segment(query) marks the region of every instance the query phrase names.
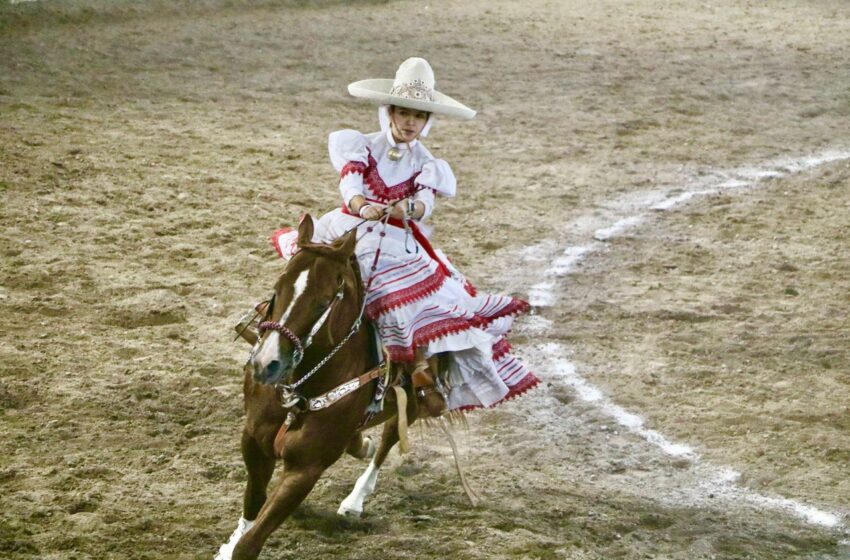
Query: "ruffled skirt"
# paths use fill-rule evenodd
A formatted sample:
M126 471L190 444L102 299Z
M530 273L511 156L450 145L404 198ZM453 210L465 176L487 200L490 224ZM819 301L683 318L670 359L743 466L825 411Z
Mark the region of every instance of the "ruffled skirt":
M446 376L447 404L450 410L493 406L525 392L540 382L512 353L507 338L515 315L528 311L529 305L520 299L498 295L478 293L441 251L433 249L421 234L421 244L411 232L399 227L373 222L358 225L362 220L335 209L317 221L313 241L329 243L358 226L358 242L355 250L366 292L366 315L374 324L390 359L396 361L414 361L416 348L424 348L426 357L439 353L449 353L449 368Z

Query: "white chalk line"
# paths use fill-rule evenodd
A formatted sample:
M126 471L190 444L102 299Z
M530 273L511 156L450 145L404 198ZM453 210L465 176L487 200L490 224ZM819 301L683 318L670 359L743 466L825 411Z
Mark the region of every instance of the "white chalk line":
M607 241L615 237L620 235L626 231L635 227L644 221L644 217L640 215L636 215L623 218L614 223L613 225L606 228L598 229L594 234L594 238L600 241Z
M622 426L642 437L647 441L659 447L666 453L672 456L693 458L697 457L693 449L686 445L672 442L656 431L645 428L643 419L639 416L629 412L606 397L603 392L577 373L575 365L563 356L563 350L560 344L554 343L547 343L540 348L551 360L555 364L553 374L574 389L579 398L584 401L592 403Z
M688 445L671 441L659 432L646 428L643 419L616 404L577 372L575 365L566 358L566 348L559 343L549 342L540 347L548 362L555 363L550 377L560 380L574 390L579 399L591 404L629 431L661 449L666 455L685 458L697 464L700 456ZM850 159L850 151L833 149L813 155L775 160L756 167L745 167L727 172L718 172L719 180L712 186L669 196L658 191L649 191L642 196L642 208L657 211L669 211L695 198L728 190L754 187L763 180L801 172L832 162ZM788 512L809 523L829 528L842 527L844 515L823 510L788 498L767 496L742 487L738 483L741 474L727 468L709 467L709 475L699 486L703 499L721 497L735 501L742 501L761 508L768 508ZM639 213L621 218L609 227L597 229L593 232L594 242L581 246L567 247L544 272L545 280L532 286L529 291L529 302L536 307L552 307L558 300L556 279L566 276L586 257L601 250L606 242L645 222L649 215L639 209ZM532 333L543 334L553 325L551 321L539 315L532 315L523 327ZM549 261L544 245L529 247L522 257L527 261Z

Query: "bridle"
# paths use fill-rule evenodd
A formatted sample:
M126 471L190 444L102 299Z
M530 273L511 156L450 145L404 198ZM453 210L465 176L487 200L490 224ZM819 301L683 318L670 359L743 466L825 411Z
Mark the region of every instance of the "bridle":
M344 298L345 282L343 278L333 299L313 325L308 335L302 340L286 326L276 321L264 321L258 326L261 337L265 331L276 331L294 345L292 371L294 372L303 359L306 349L310 347L315 336L323 326L336 304L342 302ZM291 408L309 400L295 390L307 381L327 363L360 329L365 311L365 296L357 316L347 334L328 354L295 382L285 383L281 380L274 386L281 391L282 407ZM268 307L273 308L273 300Z
M293 369L299 365L303 359L306 349L310 347L315 336L322 327L338 302L343 301L345 284L343 279L340 283L336 293L321 315L313 324L308 335L303 340L297 336L294 332L283 324L277 321L263 321L258 325L259 335L261 336L267 331L275 331L292 343L294 348L293 355ZM274 301L274 297L270 301L269 308L273 309Z
M303 344L301 339L287 327L281 323L276 321L263 321L258 326L260 337L267 331L275 331L291 342L294 347L293 360L293 368L297 366L302 361L305 351L312 343L313 337L317 334L332 311L336 303L342 300L344 296L344 281L341 281L340 285L334 297L323 313L316 321L311 328L310 333L305 338ZM273 299L270 303L270 308L273 304Z

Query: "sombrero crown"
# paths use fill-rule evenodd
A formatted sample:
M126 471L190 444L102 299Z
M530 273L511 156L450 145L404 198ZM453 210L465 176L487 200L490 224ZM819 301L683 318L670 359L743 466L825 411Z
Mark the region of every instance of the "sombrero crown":
M406 60L399 66L394 80L384 79L369 79L351 83L347 89L352 96L371 100L383 105L392 105L471 120L476 115L475 111L435 89L435 80L432 68L425 59L413 57Z

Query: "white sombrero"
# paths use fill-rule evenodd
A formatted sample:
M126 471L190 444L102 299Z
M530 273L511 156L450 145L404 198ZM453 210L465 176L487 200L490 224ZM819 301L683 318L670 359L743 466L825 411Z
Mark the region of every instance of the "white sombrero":
M347 89L352 96L370 100L383 105L393 105L465 119L472 119L477 112L450 97L435 90L435 80L433 70L426 60L414 57L406 60L399 66L394 80L386 79L370 79L358 81L350 84Z

